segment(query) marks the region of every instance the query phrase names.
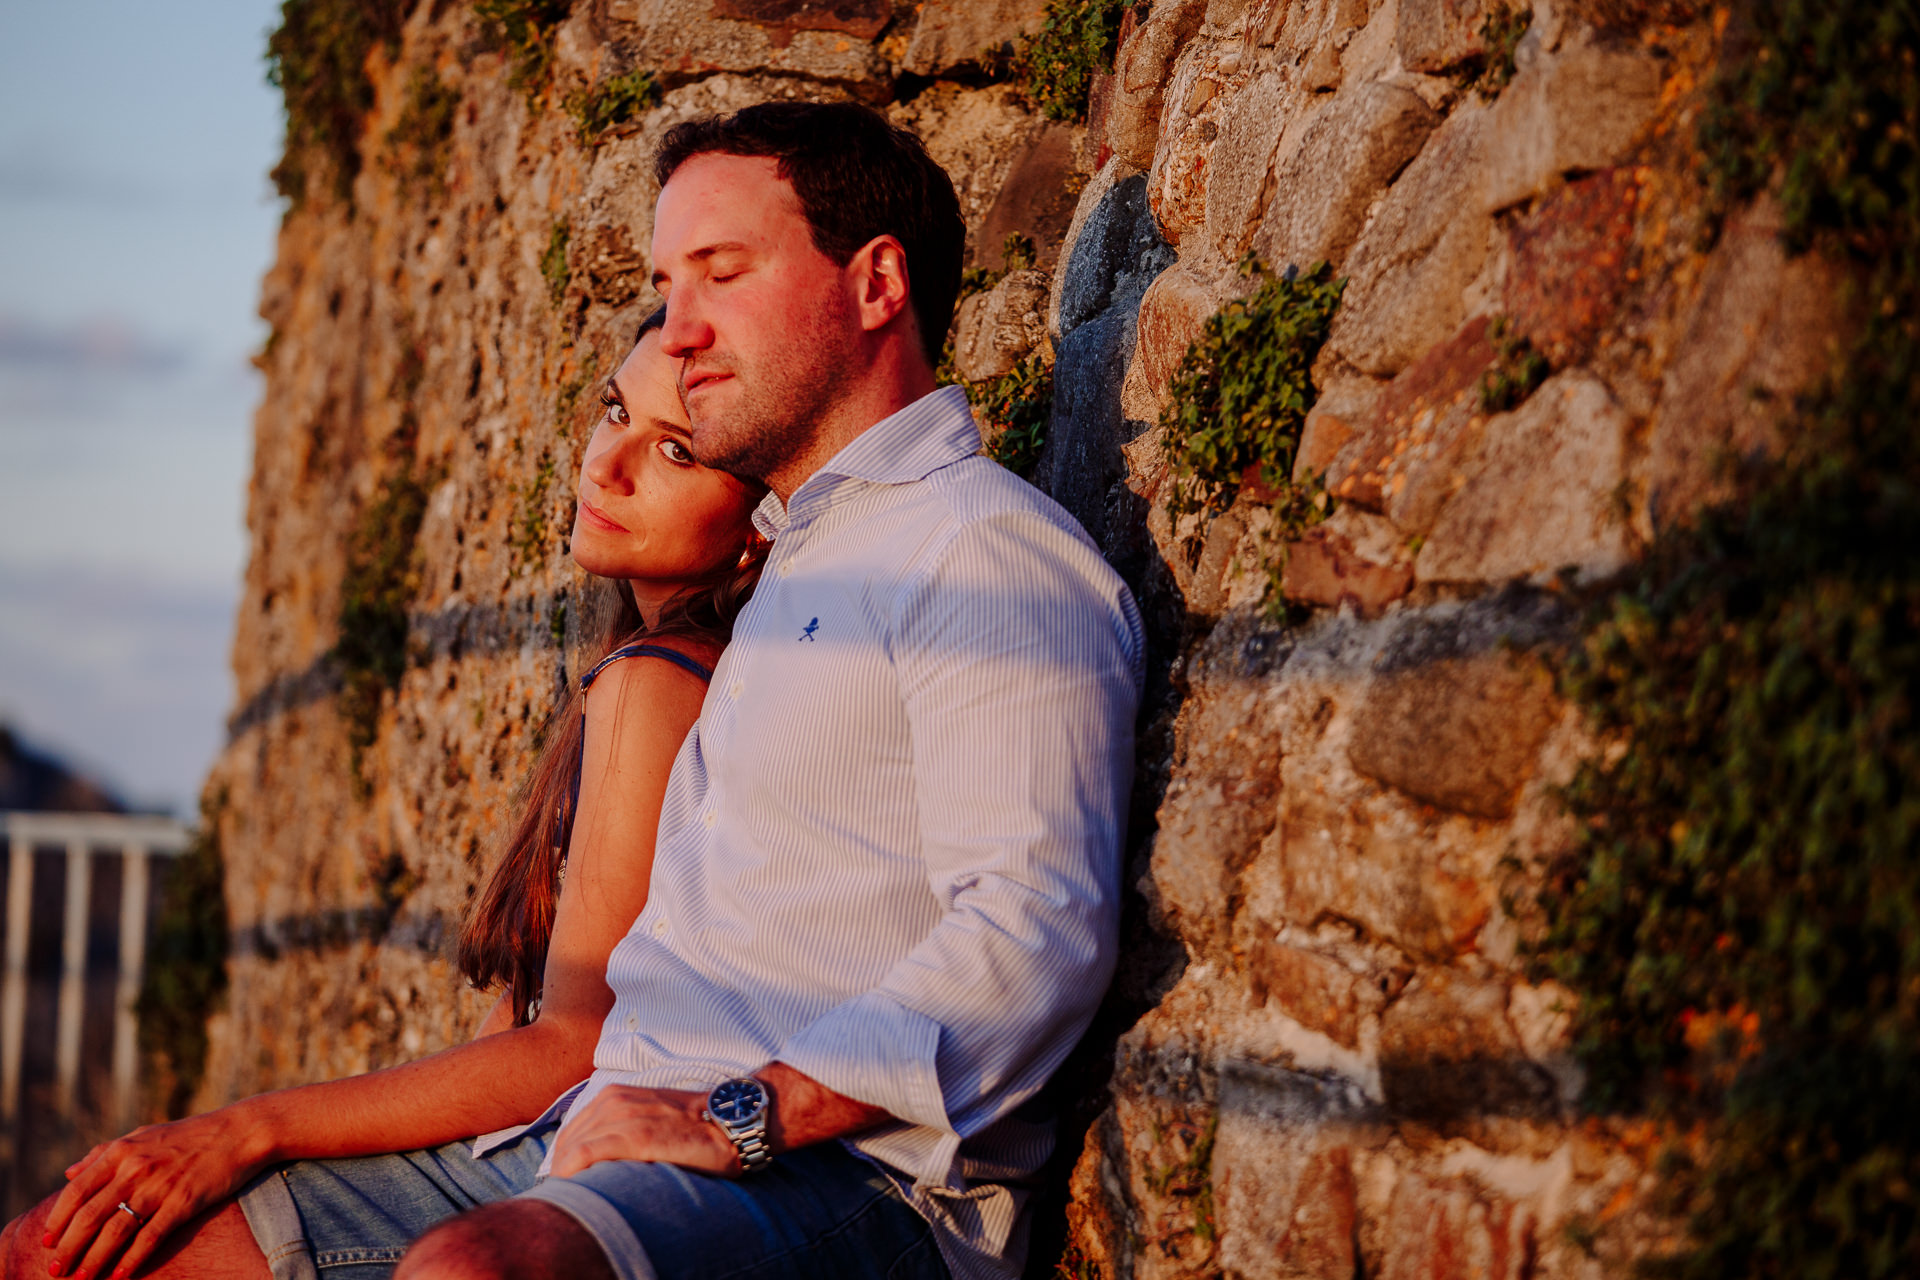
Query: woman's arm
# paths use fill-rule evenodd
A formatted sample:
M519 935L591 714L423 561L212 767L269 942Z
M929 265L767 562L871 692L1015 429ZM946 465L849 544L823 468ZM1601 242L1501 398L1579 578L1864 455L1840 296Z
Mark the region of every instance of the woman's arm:
M93 1276L124 1249L123 1267L133 1271L178 1225L233 1193L264 1166L296 1158L349 1156L428 1147L534 1119L559 1093L589 1075L600 1026L613 1000L604 978L607 957L646 902L659 811L671 765L704 697L705 683L667 661L640 659L615 663L596 682L590 694L580 800L545 970L540 1017L531 1025L486 1034L421 1060L352 1078L258 1095L187 1120L142 1129L95 1149L75 1165L48 1221L62 1275L77 1261ZM116 1208L123 1200L149 1221L142 1227Z

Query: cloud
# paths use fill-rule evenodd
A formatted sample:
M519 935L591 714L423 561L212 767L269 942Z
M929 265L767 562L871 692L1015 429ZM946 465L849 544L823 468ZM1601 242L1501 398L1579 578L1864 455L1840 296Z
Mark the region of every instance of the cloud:
M59 374L172 374L187 364L187 351L179 344L163 342L143 333L123 317L105 316L68 326L45 325L23 316L0 313L0 370L16 369Z
M0 155L0 203L62 204L95 207L124 207L131 203L151 204L161 193L143 180L89 171L37 145Z

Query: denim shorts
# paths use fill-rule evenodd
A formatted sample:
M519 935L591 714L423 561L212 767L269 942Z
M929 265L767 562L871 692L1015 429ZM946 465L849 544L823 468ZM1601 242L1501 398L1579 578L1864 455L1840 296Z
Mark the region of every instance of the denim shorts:
M519 1198L548 1202L567 1212L597 1240L620 1280L949 1280L932 1228L880 1169L833 1141L782 1154L760 1171L734 1180L691 1172L670 1164L607 1160L571 1177L543 1179Z
M458 1212L518 1195L552 1204L579 1222L599 1243L619 1280L949 1280L932 1229L882 1171L834 1141L781 1155L767 1168L738 1180L691 1173L672 1165L630 1161L606 1161L567 1179L535 1177L558 1124L550 1121L477 1158L466 1141L426 1150L359 1158L299 1161L261 1175L238 1200L275 1280L386 1280L414 1239Z
M558 1122L548 1122L478 1158L468 1140L435 1148L367 1157L297 1161L260 1175L237 1199L275 1280L385 1280L413 1241L440 1222L460 1212L514 1195L532 1186Z

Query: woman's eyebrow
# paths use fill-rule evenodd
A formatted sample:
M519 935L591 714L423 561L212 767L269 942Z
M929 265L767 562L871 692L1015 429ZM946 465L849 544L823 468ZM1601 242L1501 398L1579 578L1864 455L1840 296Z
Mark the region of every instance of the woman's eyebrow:
M671 421L655 417L651 420L656 428L677 438L691 442L691 433L689 428Z
M621 394L614 377L609 377L604 384L601 396L603 401L611 401L625 406L624 398Z

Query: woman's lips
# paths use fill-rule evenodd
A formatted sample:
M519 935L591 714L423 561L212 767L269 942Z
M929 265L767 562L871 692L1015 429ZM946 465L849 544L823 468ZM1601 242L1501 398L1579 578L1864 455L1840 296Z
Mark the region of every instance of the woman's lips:
M630 532L626 527L616 522L584 499L581 499L579 506L583 518L588 525L605 531L623 533Z

